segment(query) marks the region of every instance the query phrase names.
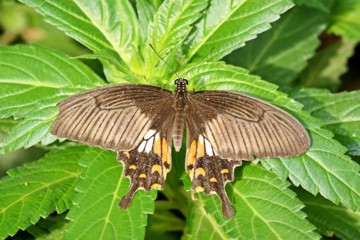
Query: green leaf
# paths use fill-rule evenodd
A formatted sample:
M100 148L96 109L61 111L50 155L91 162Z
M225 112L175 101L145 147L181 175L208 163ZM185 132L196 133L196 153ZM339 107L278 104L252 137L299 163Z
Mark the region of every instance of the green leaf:
M179 51L181 52L181 47L185 39L188 35L192 28L192 24L202 16L201 12L206 8L208 4L207 1L199 0L185 0L181 1L165 1L159 8L154 17L154 22L149 28L149 32L147 40L147 44L152 44L160 56L162 56L167 63L174 59ZM147 70L147 77L151 78L155 72L157 76L164 76L170 71L163 61L159 62L159 58L151 48L147 47L147 52L146 50L145 55ZM153 69L157 64L157 70Z
M335 205L329 201L319 196L314 196L298 188L296 191L301 201L305 204L305 208L303 210L308 216L309 221L316 225L319 232L323 235L331 237L335 234L338 238L345 240L350 240L357 239L360 235L360 212L354 212L348 209L341 205Z
M347 149L333 139L332 133L319 127L318 121L305 112L301 110L301 105L293 100L289 99L286 95L277 91L275 85L262 81L257 76L249 75L246 70L219 62L214 63L205 63L201 64L191 72L189 89L204 90L218 89L238 91L251 96L257 97L279 106L298 118L309 132L311 140L311 147L306 153L297 157L292 157L267 160L263 160L262 163L266 168L270 168L279 176L283 179L289 178L296 185L301 185L308 191L314 194L319 193L336 204L340 202L351 209L355 210L360 208L360 189L358 172L360 168L359 165L352 161L348 156L344 155Z
M211 49L214 48L207 58L209 60L218 60L225 56L234 50L244 46L245 42L250 40L256 37L256 35L270 28L270 23L276 21L280 15L293 6L293 2L286 0L260 1L256 0L241 0L233 1L213 0L207 10L205 15L196 25L196 29L189 37L187 44L189 49L186 55L187 57L184 62L200 58L208 54Z
M299 85L303 87L312 87L327 88L333 91L337 89L340 84L340 76L347 71L347 64L349 57L353 55L355 47L357 43L356 41L351 41L344 39L342 39L318 51L318 53L310 60L307 68L303 71L299 77Z
M91 21L82 10L78 6L75 1L61 0L49 0L45 1L41 0L19 0L29 6L33 8L37 11L42 15L43 15L46 21L64 31L68 35L81 43L90 49L96 52L104 49L108 49L113 51L111 44L106 37Z
M299 90L290 90L289 93L294 99L304 104L304 110L308 111L313 116L321 120L324 127L330 130L335 134L335 138L348 148L348 153L352 155L360 156L360 91L345 92L333 94L326 90L316 89L303 89Z
M27 46L20 45L13 47L0 47L0 80L2 87L0 90L0 96L2 100L0 103L0 118L6 118L13 116L15 119L24 118L21 122L14 127L9 135L4 140L1 144L1 152L12 151L22 147L29 147L40 142L43 144L49 144L57 139L47 132L54 121L57 110L56 104L65 97L88 88L102 85L103 81L85 65L77 60L69 59L66 55L38 46ZM74 87L78 85L82 87Z
M53 96L61 87L80 85L87 85L98 86L104 82L87 67L82 63L77 60L70 59L64 54L38 46L31 46L19 45L8 47L0 47L0 81L1 85L0 94L0 118L7 118L12 116L16 119L22 118L30 112L37 109L39 100L46 99Z
M272 28L259 36L258 38L248 43L245 47L238 50L225 58L227 62L249 69L250 73L261 76L265 80L273 82L282 86L290 84L307 65L307 60L313 56L320 43L317 36L324 30L327 22L327 14L318 10L306 7L299 7L297 6L283 15L281 19L273 24Z
M332 22L328 30L332 33L342 36L349 39L356 40L360 41L360 2L357 0L336 0L334 5L332 9L331 18Z
M186 232L188 239L208 239L206 240L230 239L229 235L225 231L221 225L217 223L212 214L208 214L204 209L204 205L200 203L203 201L195 201L192 205L189 213L187 217L187 226L188 228ZM239 234L235 239L244 239ZM218 210L221 212L221 209Z
M125 1L111 0L99 2L100 1L73 0L73 1L86 17L87 21L89 21L92 26L96 28L111 46L111 49L115 50L130 67L135 59L136 61L137 49L139 42L139 24L137 20L136 15L129 1ZM73 22L69 22L71 25Z
M72 206L72 200L75 193L73 190L82 169L78 164L78 160L84 153L86 148L82 147L73 147L60 151L52 152L48 154L40 160L26 164L22 167L16 168L8 171L8 176L0 179L0 189L1 193L0 198L0 238L4 238L9 235L13 236L19 229L25 229L38 221L40 217L44 218L54 211L60 213L65 211Z
M207 234L209 239L319 239L320 236L313 232L315 228L305 219L306 215L299 210L304 206L295 196L293 192L288 189L289 183L283 181L272 173L264 169L260 165L247 164L236 169L234 184L230 184L227 188L229 196L236 211L236 216L232 219L226 222L221 213L220 201L216 195L211 197L200 194L200 199L203 200L208 214L199 208L193 214L189 225L191 237L196 240L203 234ZM215 219L217 220L218 224L216 224Z
M145 0L136 0L136 5L139 21L139 26L140 42L139 46L140 50L145 48L146 39L148 35L148 29L150 24L153 20L154 14L155 16L155 11L154 7L149 1Z
M23 147L28 148L40 142L43 145L47 145L54 142L57 138L57 137L49 133L52 125L55 120L58 110L56 104L66 97L87 89L87 88L67 88L61 89L45 100L40 100L36 106L37 111L35 110L25 116L25 119L18 124L12 128L11 132L5 137L3 141L0 145L0 153L8 152L16 150Z
M74 205L68 214L67 218L71 220L66 231L64 239L144 239L145 229L147 221L147 214L153 213L154 209L154 200L156 196L156 191L150 193L142 191L138 191L135 195L131 207L125 210L118 207L119 200L129 190L129 180L122 175L122 164L116 162L116 157L114 152L101 150L97 148L89 148L80 160L80 164L86 169L82 175L78 185L75 187L78 192L78 198L74 200Z

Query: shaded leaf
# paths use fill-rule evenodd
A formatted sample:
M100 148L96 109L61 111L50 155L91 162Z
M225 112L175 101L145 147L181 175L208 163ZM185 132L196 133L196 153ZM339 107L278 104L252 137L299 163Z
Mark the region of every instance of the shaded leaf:
M333 91L337 89L340 83L340 76L347 71L347 63L350 56L354 53L354 49L356 45L356 41L351 41L344 39L342 39L327 47L322 49L310 60L307 68L303 71L299 77L299 85L306 87L312 87L327 88Z
M220 202L217 196L207 197L201 194L200 198L204 201L205 207L209 215L204 212L196 212L197 218L204 219L208 226L204 227L205 223L198 222L192 222L190 233L193 233L193 239L197 239L204 230L209 234L213 232L222 233L219 229L215 229L221 227L227 236L220 239L319 239L320 236L313 232L314 228L305 218L305 214L299 210L304 206L295 196L293 192L288 189L289 183L284 182L272 173L267 171L258 165L247 164L237 168L234 182L227 187L227 191L237 213L232 220L226 221L221 214ZM214 222L216 218L219 225ZM219 239L215 237L211 239Z
M40 219L40 221L35 225L33 225L26 229L26 231L36 238L36 240L53 240L62 239L68 222L65 218L65 214L60 214L62 215L51 216L51 215L45 219Z
M313 224L317 226L317 230L323 235L331 237L335 234L338 237L344 240L350 240L357 239L360 234L360 212L354 212L345 207L341 205L338 206L325 199L320 196L314 196L298 188L296 191L301 201L305 204L305 208L303 210L308 216L308 218Z
M218 60L235 50L243 46L248 41L256 37L256 35L270 28L270 23L276 21L280 15L293 6L293 2L286 0L263 1L251 0L226 1L218 0L213 0L207 10L205 16L195 25L196 29L189 37L187 44L189 49L187 53L185 62L200 58L208 53L213 47L214 49L207 58L210 60Z
M44 218L54 211L63 212L72 206L72 200L75 193L73 190L83 167L78 165L78 161L85 151L86 147L73 147L60 151L52 152L48 154L40 160L26 164L22 167L12 169L8 172L8 176L0 179L0 189L1 193L0 198L0 239L10 235L14 235L18 229L25 229L38 221L40 217Z
M321 120L324 127L330 130L335 134L335 138L348 148L348 153L352 155L360 156L360 92L358 91L337 93L338 94L333 94L326 90L316 89L303 89L299 90L293 89L295 90L288 90L291 97L304 104L304 109L310 113L315 117Z
M321 10L325 12L329 12L330 8L331 4L332 6L332 1L326 0L293 0L293 2L297 5L303 5L308 7L315 8Z
M332 22L328 30L330 32L344 37L349 39L356 40L360 41L360 2L357 0L336 0L331 12L331 20Z
M273 82L282 86L290 84L307 65L307 60L313 56L320 43L317 36L325 29L327 21L327 14L318 10L305 7L295 7L283 15L281 19L273 24L273 28L258 36L258 38L250 42L244 47L238 50L225 58L227 62L249 69L250 73L261 76L265 80Z
M138 191L135 195L131 207L125 210L118 207L119 200L129 190L129 180L122 175L122 164L117 162L115 153L110 151L106 151L96 148L89 148L87 152L80 158L80 163L85 169L76 188L79 193L77 198L74 202L74 206L70 211L67 218L71 220L67 228L64 239L144 239L145 229L147 221L147 214L153 213L154 209L154 199L156 195L155 191L150 193L142 191Z

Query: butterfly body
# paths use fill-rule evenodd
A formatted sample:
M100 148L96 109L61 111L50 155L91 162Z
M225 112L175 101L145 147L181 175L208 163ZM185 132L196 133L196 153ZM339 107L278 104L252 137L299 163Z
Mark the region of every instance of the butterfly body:
M58 104L60 112L52 128L51 132L55 135L106 149L117 151L119 161L124 163L124 175L130 178L131 184L129 191L121 200L120 207L125 208L130 206L133 196L138 189L143 189L147 191L154 189L163 189L167 174L171 168L171 154L172 144L177 152L181 148L184 129L186 125L186 153L185 166L192 182L192 187L195 192L201 192L218 195L222 203L223 214L230 219L234 213L224 187L227 182L233 181L235 167L241 165L241 160L252 160L256 157L261 158L268 158L294 156L304 153L310 145L310 140L306 131L299 121L283 110L261 100L243 94L225 91L213 91L187 92L188 80L180 78L175 81L176 88L174 92L161 88L145 85L126 84L118 85L112 85L91 90L71 96Z

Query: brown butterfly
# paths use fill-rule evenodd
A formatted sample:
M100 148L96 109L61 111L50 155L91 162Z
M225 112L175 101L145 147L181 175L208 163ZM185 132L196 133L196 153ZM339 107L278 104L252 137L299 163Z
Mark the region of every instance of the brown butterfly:
M171 168L171 150L173 142L175 150L179 151L182 145L183 131L185 124L187 131L187 139L186 170L189 174L192 181L192 187L195 192L203 192L207 194L217 194L221 200L223 214L229 219L235 214L225 191L225 184L234 180L234 167L241 165L241 160L252 160L256 157L261 158L268 158L294 156L304 153L310 145L310 140L306 131L299 121L285 111L261 100L238 93L225 91L211 91L187 92L188 81L184 78L177 78L175 82L176 88L175 92L153 86L132 84L112 85L91 90L74 95L59 103L60 112L52 128L51 133L57 136L100 147L117 151L117 158L124 163L124 174L132 180L129 192L121 199L120 208L126 208L130 205L135 192L139 189L149 190L154 189L163 189L166 176Z

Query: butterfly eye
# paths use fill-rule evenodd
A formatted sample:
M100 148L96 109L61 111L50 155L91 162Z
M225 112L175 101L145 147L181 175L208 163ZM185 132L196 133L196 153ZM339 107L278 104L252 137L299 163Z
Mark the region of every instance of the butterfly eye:
M184 79L186 85L188 85L188 80L186 79Z
M174 82L175 86L176 84L177 86L179 79L176 79Z

